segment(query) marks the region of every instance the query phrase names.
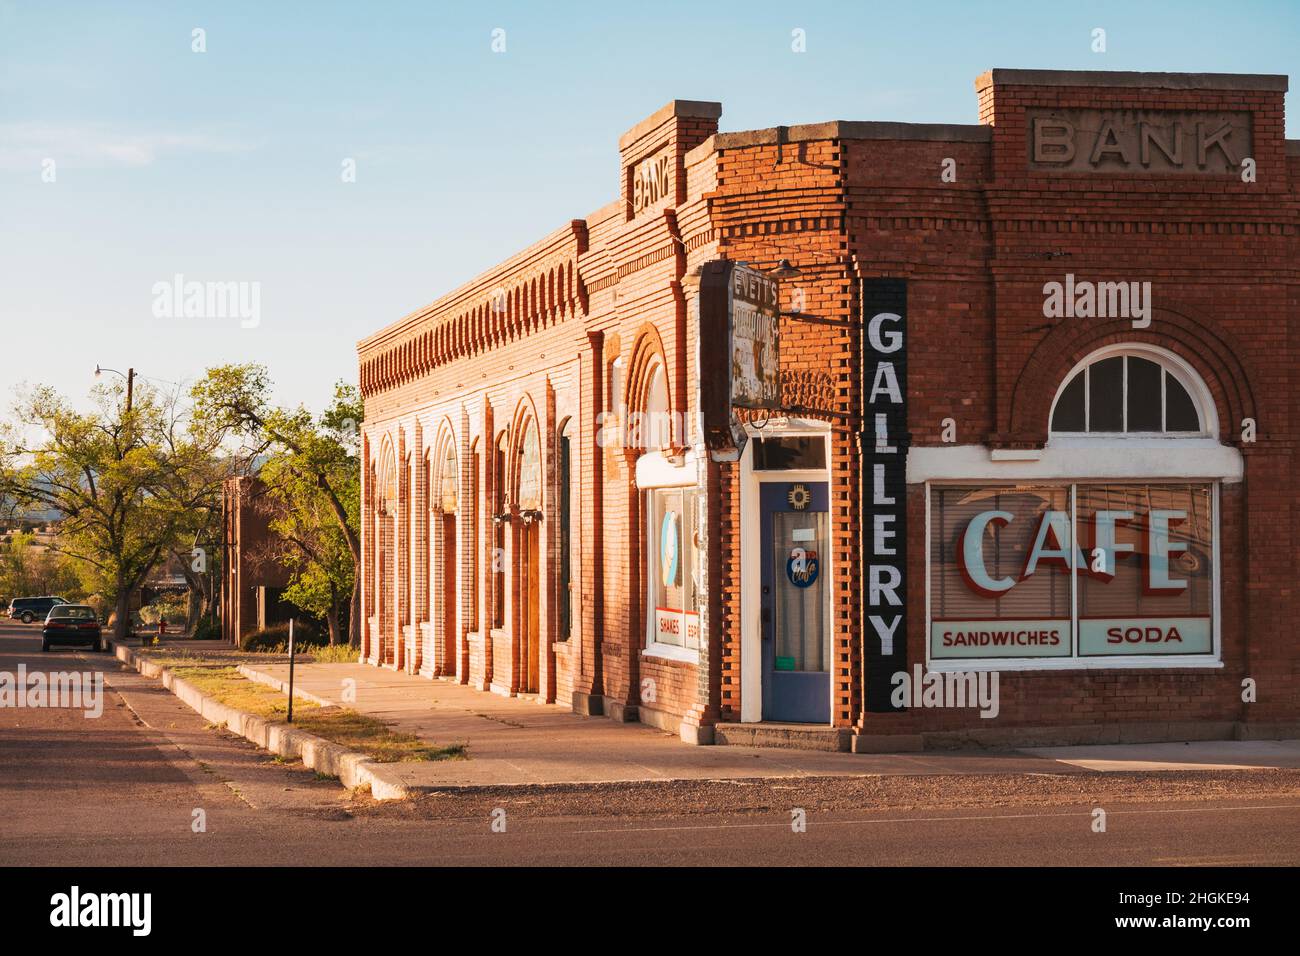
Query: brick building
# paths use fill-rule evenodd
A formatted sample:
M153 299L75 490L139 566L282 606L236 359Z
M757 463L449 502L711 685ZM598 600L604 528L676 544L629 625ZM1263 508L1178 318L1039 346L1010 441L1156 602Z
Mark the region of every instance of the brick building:
M262 482L251 476L231 476L222 483L222 579L220 593L220 612L223 640L239 646L247 635L288 617L281 609L279 597L288 583L289 573L270 555L274 537L269 526L274 510Z
M1295 347L1289 333L1300 303L1300 142L1284 140L1285 76L993 70L977 79L978 125L835 122L720 134L718 104L675 100L622 136L617 197L460 288L358 343L365 414L363 463L363 655L370 662L654 725L696 742L785 742L858 749L940 746L963 740L1076 742L1294 733L1300 714L1296 611ZM969 707L935 707L921 692L945 674L998 675L996 718ZM909 692L898 674L922 677Z

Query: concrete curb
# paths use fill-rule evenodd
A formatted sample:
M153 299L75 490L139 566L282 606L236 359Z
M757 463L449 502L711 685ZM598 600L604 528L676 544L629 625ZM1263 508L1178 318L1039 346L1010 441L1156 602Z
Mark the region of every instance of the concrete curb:
M294 728L287 724L270 721L228 706L205 694L167 669L130 649L110 641L109 645L117 659L147 677L159 679L164 687L211 723L226 727L264 749L281 756L300 758L304 765L320 773L336 776L347 787L369 786L373 797L378 800L398 800L408 798L412 792L386 765L317 736ZM321 699L295 693L316 702Z

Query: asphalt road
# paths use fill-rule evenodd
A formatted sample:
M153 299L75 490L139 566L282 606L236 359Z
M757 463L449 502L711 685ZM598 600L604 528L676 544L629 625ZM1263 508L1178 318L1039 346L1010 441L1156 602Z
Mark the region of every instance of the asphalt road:
M0 623L0 671L103 671L107 686L102 715L92 719L75 710L0 708L0 865L544 865L1243 865L1300 863L1300 771L1185 772L1131 776L1085 772L873 779L816 779L564 788L431 796L396 806L353 797L334 782L265 755L243 740L211 727L155 682L123 669L110 656L72 648L40 653L39 627ZM1094 831L1094 809L1106 810L1106 832ZM806 827L791 826L802 809Z

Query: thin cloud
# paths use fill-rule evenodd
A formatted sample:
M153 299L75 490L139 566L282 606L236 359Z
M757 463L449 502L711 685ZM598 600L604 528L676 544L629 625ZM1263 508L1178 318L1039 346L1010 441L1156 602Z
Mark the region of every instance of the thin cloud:
M180 133L126 132L99 125L75 127L30 123L0 124L0 169L15 170L39 168L42 161L53 158L60 166L71 168L91 168L111 166L143 167L151 165L167 153L238 153L253 150L252 145L207 133L197 132Z

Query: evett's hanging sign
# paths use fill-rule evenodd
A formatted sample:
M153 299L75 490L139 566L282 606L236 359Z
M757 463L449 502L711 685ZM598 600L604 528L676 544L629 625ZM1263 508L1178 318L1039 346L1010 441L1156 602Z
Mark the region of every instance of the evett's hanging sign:
M699 305L701 396L706 446L715 453L744 447L744 433L731 412L735 408L778 410L782 407L779 350L779 284L761 272L730 260L715 260L701 266Z

